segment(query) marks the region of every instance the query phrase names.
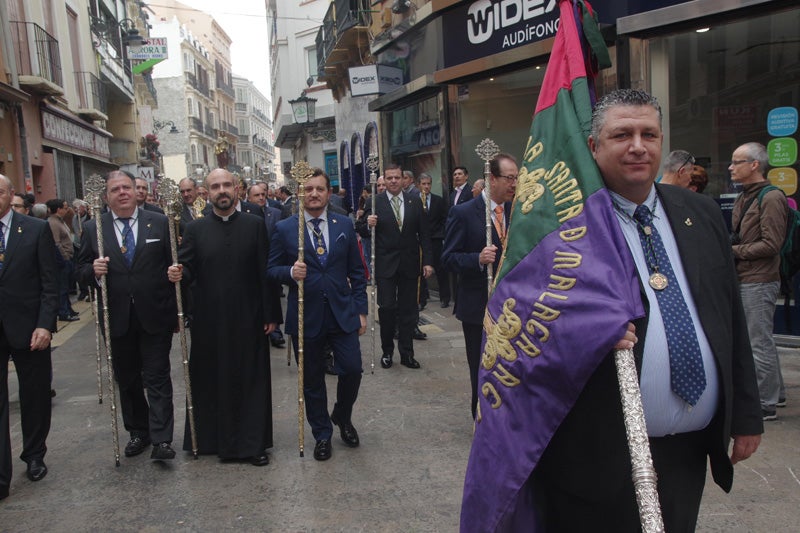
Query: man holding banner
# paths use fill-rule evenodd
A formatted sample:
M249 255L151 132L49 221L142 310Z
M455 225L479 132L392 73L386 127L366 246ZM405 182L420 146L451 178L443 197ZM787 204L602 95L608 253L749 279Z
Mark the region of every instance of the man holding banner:
M754 368L725 225L714 201L679 188L654 185L662 148L661 110L656 100L642 91L620 90L603 97L591 116L593 62L605 63L608 57L589 5L582 1L561 0L561 20L520 171L504 257L486 313L479 402L474 441L467 470L461 521L461 531L640 531L640 521L613 350L633 347L665 531L694 531L705 481L707 456L716 482L726 491L731 489L734 463L750 456L757 449L763 429ZM582 38L591 43L592 56L582 50ZM727 454L730 437L735 441L730 458Z

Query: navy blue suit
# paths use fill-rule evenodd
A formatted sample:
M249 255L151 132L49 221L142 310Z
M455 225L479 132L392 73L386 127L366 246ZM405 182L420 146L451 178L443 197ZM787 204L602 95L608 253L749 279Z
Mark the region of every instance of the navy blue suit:
M467 202L451 207L446 224L444 246L442 254L442 263L446 269L458 275L457 291L455 303L455 315L462 323L472 386L472 412L474 418L477 402L477 377L481 353L482 325L488 297L486 267L478 263L481 250L486 247L486 222L485 213L486 205L483 194ZM502 244L493 225L492 227L492 242L498 249L494 266L496 272L502 253ZM504 204L504 212L507 227L511 202Z
M327 410L327 395L325 383L324 346L328 341L334 350L334 368L338 376L337 401L332 414L341 421L349 423L360 384L362 369L358 332L361 326L360 316L368 313L365 273L352 221L348 217L328 212L327 213L327 258L323 267L315 252L317 248L306 229L304 261L307 271L304 287L304 390L307 416L316 440L331 439L332 425ZM279 222L271 242L268 266L268 278L289 286L285 330L296 344L298 324L298 287L290 272L298 256L298 214Z

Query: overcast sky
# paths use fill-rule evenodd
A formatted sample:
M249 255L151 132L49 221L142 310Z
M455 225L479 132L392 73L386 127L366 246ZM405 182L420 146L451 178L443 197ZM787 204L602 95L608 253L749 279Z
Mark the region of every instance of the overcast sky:
M178 0L187 5L212 15L232 40L231 53L234 74L251 80L267 99L271 99L268 60L269 62L269 46L265 2L260 0ZM156 5L159 0L150 0Z

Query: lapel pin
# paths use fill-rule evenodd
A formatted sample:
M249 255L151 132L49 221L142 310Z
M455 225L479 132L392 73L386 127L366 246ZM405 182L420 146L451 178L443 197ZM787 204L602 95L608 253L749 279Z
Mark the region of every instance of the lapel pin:
M151 223L148 223L147 226L147 228L151 228Z
M17 226L17 233L20 234L22 233L22 228L21 226Z
M684 223L686 224L684 225L691 227L693 224L691 219L689 218L687 218Z
M335 225L337 222L335 219L331 221L334 223Z

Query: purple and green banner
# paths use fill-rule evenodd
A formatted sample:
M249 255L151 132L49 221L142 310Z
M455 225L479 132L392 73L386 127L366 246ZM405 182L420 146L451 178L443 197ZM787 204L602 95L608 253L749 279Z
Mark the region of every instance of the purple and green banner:
M609 66L608 54L589 3L582 0L561 0L559 26L523 157L506 244L484 320L484 347L479 378L479 401L474 438L466 474L461 515L461 532L516 531L537 531L537 513L528 480L558 426L570 410L593 371L623 335L628 322L643 315L635 267L615 216L611 200L587 144L594 96L593 81L599 66Z

